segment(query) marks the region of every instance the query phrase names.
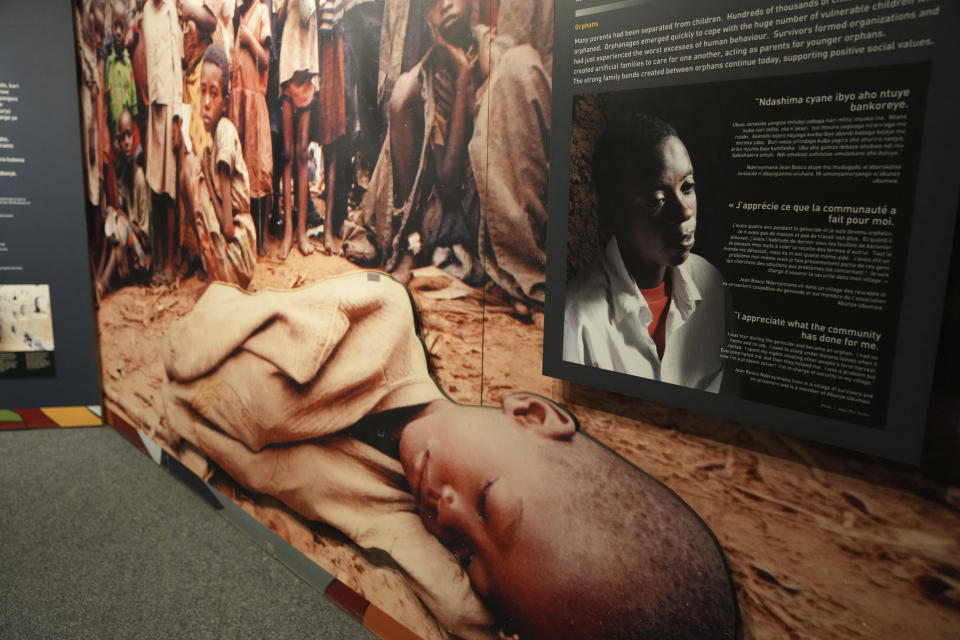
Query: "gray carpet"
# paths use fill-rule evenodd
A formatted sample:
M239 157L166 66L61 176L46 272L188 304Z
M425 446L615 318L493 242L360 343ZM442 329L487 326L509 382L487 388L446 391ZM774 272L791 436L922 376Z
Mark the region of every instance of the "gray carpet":
M312 638L347 639L376 637L268 554L174 476L145 456L111 428L0 431L0 638Z

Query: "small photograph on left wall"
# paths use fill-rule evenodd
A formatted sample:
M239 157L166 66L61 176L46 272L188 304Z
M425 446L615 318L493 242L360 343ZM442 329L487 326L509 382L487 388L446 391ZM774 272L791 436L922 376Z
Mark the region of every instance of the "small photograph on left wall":
M49 284L6 284L0 286L0 377L24 377L53 375L53 359L54 341Z
M0 351L52 351L54 347L53 325L50 309L50 293L49 286L45 284L0 285Z

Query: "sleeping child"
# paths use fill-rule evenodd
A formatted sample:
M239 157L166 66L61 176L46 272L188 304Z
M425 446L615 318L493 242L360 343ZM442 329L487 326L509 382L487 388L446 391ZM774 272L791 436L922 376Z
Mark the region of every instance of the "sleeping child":
M164 384L165 427L160 434L174 450L187 441L247 489L277 498L305 518L334 526L361 548L388 553L428 609L454 635L470 639L516 633L521 639L735 638L738 617L736 600L722 553L708 528L676 494L577 430L575 418L556 403L523 392L506 397L500 408L470 407L449 401L431 377L408 291L397 281L376 272L356 272L291 291L265 290L253 295L231 286L212 284L189 314L171 325L163 350L167 379Z

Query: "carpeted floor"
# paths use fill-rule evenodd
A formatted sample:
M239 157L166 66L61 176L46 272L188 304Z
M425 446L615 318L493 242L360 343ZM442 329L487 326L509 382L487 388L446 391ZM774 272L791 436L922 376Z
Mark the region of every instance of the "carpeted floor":
M0 431L0 638L305 638L340 639L376 637L267 553L167 470L152 462L111 428Z

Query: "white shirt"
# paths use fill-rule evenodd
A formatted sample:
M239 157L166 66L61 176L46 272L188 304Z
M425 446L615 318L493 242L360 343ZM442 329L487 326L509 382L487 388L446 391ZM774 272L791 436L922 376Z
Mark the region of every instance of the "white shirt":
M579 274L571 283L566 293L563 356L566 361L713 392L719 391L723 370L721 351L726 335L725 295L719 271L702 258L692 253L680 267L667 269L672 291L666 320L663 358L658 357L656 345L648 330L653 314L635 282L624 266L617 242L614 236L608 243L602 257L588 271Z

